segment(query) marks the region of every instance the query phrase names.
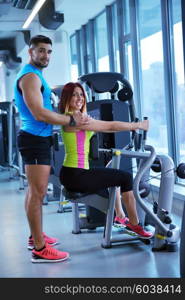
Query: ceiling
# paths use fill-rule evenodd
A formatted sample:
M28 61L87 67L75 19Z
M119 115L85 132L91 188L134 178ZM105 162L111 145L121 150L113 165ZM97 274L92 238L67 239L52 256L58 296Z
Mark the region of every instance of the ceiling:
M108 5L114 2L113 0L55 0L55 4L56 10L59 9L59 11L64 13L64 23L61 28L65 30L70 34L74 32L75 30L80 29L80 27L88 22L88 20L94 17L98 14Z
M34 19L27 30L23 30L22 27L25 21L31 12L31 10L35 4L37 0L0 0L0 60L4 61L8 68L15 69L20 62L20 59L16 56L22 49L29 40L31 31L36 27L38 32L38 29L45 30L51 30L54 28L45 26L46 21L45 23L41 22L41 11ZM59 15L63 15L64 17L63 22L57 22L55 30L61 30L66 31L70 36L75 30L79 29L83 25L87 23L89 19L91 19L101 12L106 6L114 2L113 0L51 0L46 0L47 2L43 5L48 5L52 1L53 5L53 12ZM46 19L48 16L51 12L46 13Z
M64 22L58 29L66 30L69 34L73 33L77 29L78 29L84 24L88 22L88 20L94 17L106 7L104 6L111 4L114 0L54 0L55 6L55 11L57 12L64 13ZM16 8L12 4L13 0L0 0L0 31L8 31L21 30L24 22L32 10ZM38 16L36 16L29 28L32 28L34 23L38 22ZM29 0L21 0L24 1L31 1Z

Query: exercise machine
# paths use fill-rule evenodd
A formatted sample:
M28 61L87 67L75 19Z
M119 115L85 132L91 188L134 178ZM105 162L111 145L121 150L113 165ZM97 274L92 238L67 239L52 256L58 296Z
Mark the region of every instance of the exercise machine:
M110 166L114 168L120 168L120 163L121 157L132 159L135 158L137 161L137 172L134 181L133 191L138 204L139 217L144 225L145 214L148 214L155 227L154 242L153 251L167 250L168 251L176 251L180 233L179 228L173 224L170 215L172 206L174 178L174 167L172 159L166 155L156 155L154 147L147 145L145 147L146 133L132 133L131 142L124 148L112 148L110 147L101 149L99 153L107 153L111 154L112 158ZM86 228L79 218L78 203L84 203L92 207L98 208L101 211L106 215L106 219L105 230L102 245L105 249L111 247L112 243L121 242L120 237L116 239L112 238L112 226L113 222L116 188L109 188L109 197L103 197L99 198L99 195L90 195L78 193L72 193L63 188L63 196L72 202L73 220L73 233L79 233L81 229ZM81 81L86 83L92 92L92 102L95 100L94 96L94 92L102 93L107 91L107 87L109 86L109 91L117 94L119 100L124 102L128 109L131 122L136 119L133 99L133 95L131 87L127 80L126 81L120 73L102 72L84 75L80 79ZM149 171L156 157L160 160L162 170L159 194L158 205L155 212L151 211L147 206L141 197L141 183L144 183L149 175ZM128 237L127 240L140 238L136 237ZM147 188L145 188L144 192L145 198L147 195ZM120 91L118 82L120 82L121 87ZM131 150L135 147L135 151ZM100 101L97 101L90 105Z
M155 251L165 250L170 251L177 251L177 243L179 239L179 229L173 224L166 219L159 208L157 215L149 209L140 195L143 191L142 192L140 188L140 184L142 176L151 166L156 157L155 149L151 146L147 145L144 147L146 152L131 151L126 149L115 149L107 150L103 149L102 151L107 151L112 153L113 157L111 163L111 167L119 169L121 155L124 155L126 157L136 158L142 160L143 162L138 169L136 175L134 179L133 189L134 195L137 201L142 208L150 217L155 225L155 230L153 246L152 250ZM106 198L100 197L95 194L90 195L81 193L76 193L68 191L64 188L63 191L65 197L71 201L73 206L73 233L80 233L80 229L84 228L80 226L80 222L78 208L78 203L85 203L92 206L97 208L106 213L106 222L104 234L103 236L102 247L106 248L110 248L114 243L118 243L127 241L138 240L143 240L137 236L127 236L119 235L115 237L112 237L112 228L114 213L115 200L116 192L116 188L109 188L109 197ZM161 186L161 195L165 191L167 199L171 196L171 191L169 188L169 195L168 192L167 185L169 182L169 178L164 174L162 177L163 184L165 184ZM161 199L163 198L159 198L158 206L161 207ZM161 210L165 212L165 209Z

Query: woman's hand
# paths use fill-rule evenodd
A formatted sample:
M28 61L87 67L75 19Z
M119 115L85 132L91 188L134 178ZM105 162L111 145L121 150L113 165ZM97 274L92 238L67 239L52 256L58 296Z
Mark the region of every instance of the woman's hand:
M143 130L148 131L149 127L149 121L148 119L146 120L145 120L138 122L134 122L130 123L130 130L132 131L140 129Z
M143 130L148 131L149 127L149 120L147 120L149 119L138 122L138 129L142 129Z
M74 112L73 115L74 119L76 123L76 127L77 126L89 125L91 118L91 117L86 114L79 112Z

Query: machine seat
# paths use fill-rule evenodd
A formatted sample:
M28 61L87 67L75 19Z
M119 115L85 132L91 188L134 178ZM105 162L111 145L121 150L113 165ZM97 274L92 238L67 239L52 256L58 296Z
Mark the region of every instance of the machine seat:
M76 199L82 198L90 194L91 193L86 193L76 192L68 190L65 188L63 188L62 192L66 199L71 200L78 200Z

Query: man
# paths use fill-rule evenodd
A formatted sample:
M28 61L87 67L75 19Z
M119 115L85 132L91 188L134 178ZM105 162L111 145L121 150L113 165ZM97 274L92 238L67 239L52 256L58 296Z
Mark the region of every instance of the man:
M29 46L29 61L18 74L16 79L14 91L16 104L21 118L22 124L18 137L18 146L25 165L25 170L28 182L28 188L25 201L25 207L31 234L28 241L28 249L32 249L32 262L56 262L66 260L70 255L66 252L62 252L52 247L58 243L58 239L47 236L42 230L42 205L43 199L47 191L48 181L50 173L51 157L50 148L52 144L52 124L67 125L72 126L86 124L89 122L88 117L85 117L81 114L77 113L72 116L62 115L52 111L51 98L51 90L44 78L42 72L48 65L52 51L52 41L46 36L38 35L31 38Z

